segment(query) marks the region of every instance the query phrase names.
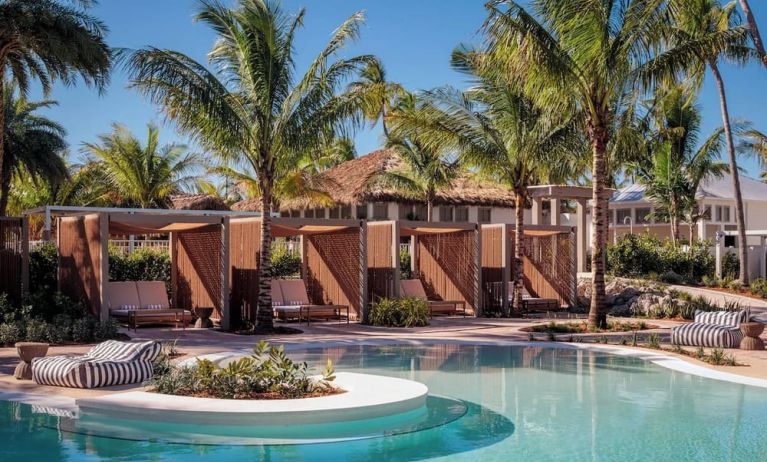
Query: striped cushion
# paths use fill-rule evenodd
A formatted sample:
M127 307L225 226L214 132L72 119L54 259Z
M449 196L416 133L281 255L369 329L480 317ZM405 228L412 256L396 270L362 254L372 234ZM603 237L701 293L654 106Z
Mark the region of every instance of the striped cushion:
M118 306L118 309L127 311L131 311L138 310L139 308L139 306L137 305L126 304Z
M733 327L727 326L695 322L673 327L671 330L671 344L723 348L738 348L743 335L739 327Z
M161 344L155 341L139 342L123 342L111 340L100 343L84 354L84 358L97 359L104 359L116 361L125 361L142 360L153 361L157 356L161 349Z
M35 358L32 363L33 380L38 384L60 386L76 388L92 388L144 382L153 376L153 365L151 361L144 360L130 361L116 361L104 359L77 357L53 356L54 357Z
M707 312L696 310L694 317L694 322L698 323L734 327L739 327L740 323L745 321L748 312L744 310L734 311L725 311Z
M146 306L146 309L155 310L159 310L168 309L168 306L166 306L162 304L150 304Z

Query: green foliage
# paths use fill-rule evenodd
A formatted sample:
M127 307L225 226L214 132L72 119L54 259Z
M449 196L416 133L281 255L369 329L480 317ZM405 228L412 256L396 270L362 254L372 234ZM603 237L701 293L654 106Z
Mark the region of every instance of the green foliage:
M409 251L401 248L399 256L400 258L400 275L401 279L412 279L412 269L411 267L412 263L412 259L411 255Z
M144 248L138 249L128 254L124 254L114 247L110 246L109 251L110 280L115 281L164 281L169 286L170 280L171 266L170 257L167 252Z
M758 278L750 282L750 291L755 294L763 298L767 299L767 280L762 278Z
M648 347L654 349L659 349L661 348L659 335L657 333L653 333L648 336Z
M679 319L692 320L696 311L710 312L713 311L735 311L740 309L740 306L736 304L722 306L712 303L703 296L691 296L681 292L671 292L668 300L653 306L646 312L635 312L634 315L638 315L645 316L656 319Z
M332 362L328 360L325 368L319 379L310 378L308 365L304 362L298 363L286 356L283 347L274 347L263 341L254 346L252 355L243 357L222 367L208 360L197 360L196 365L189 367L181 367L170 364L167 354L161 355L155 363L155 377L150 383L156 393L193 396L207 396L225 399L252 399L265 396L283 399L299 398L319 394L333 393L334 389L331 383L335 378Z
M30 250L29 259L30 286L34 288L36 292L42 292L53 293L57 287L58 253L57 247L55 242L45 242Z
M704 241L698 241L694 243L686 250L667 241L663 242L651 235L634 235L630 234L624 236L615 244L608 246L607 257L607 269L613 275L621 277L641 277L646 278L653 275L662 275L660 279L673 283L685 282L698 283L713 276L715 265L714 258L708 250L710 242Z
M429 325L430 312L428 304L425 300L412 297L393 299L384 298L373 304L370 313L370 324L375 326L396 327L420 327Z
M727 252L722 258L722 278L724 279L735 280L739 278L740 267L739 258L735 252Z
M271 262L272 266L272 277L277 278L282 278L299 275L301 271L302 262L300 254L292 254L285 246L279 245L273 245L272 248Z

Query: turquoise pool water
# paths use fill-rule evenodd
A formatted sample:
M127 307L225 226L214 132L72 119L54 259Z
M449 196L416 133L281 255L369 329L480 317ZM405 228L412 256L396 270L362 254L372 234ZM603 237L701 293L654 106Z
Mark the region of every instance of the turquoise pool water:
M72 420L34 413L30 406L0 401L0 461L218 461L399 461L442 460L479 462L524 461L767 461L767 389L716 381L671 371L635 358L613 356L605 353L535 347L436 345L430 346L357 346L309 350L291 355L304 358L311 364L324 364L325 357L333 358L339 370L380 374L412 379L426 383L433 394L464 401L467 410L457 419L443 425L388 436L336 443L270 446L236 446L171 444L160 441L135 441L136 434L109 433L119 438L81 434ZM162 438L148 426L146 438Z

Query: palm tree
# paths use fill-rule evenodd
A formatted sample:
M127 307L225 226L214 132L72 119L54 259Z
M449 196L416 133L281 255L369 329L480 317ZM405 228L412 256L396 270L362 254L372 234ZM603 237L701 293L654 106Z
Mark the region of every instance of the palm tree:
M145 147L126 127L114 123L112 133L99 136L99 143L83 143L83 152L90 156L102 173L106 186L118 199L120 205L144 208L160 208L167 207L171 195L179 192L194 182L194 169L199 163L196 155L189 153L185 145L171 144L160 147L159 139L159 128L149 123L147 127L147 139Z
M40 82L47 96L54 81L72 84L80 77L86 84L103 89L108 82L111 53L104 39L105 26L81 8L53 0L2 0L0 4L0 94L4 94L3 88L6 84L6 76L15 82L22 96L26 96L30 81L35 79ZM7 178L7 164L3 139L5 132L5 108L0 106L0 178ZM7 204L7 198L2 199Z
M352 82L349 86L349 91L360 95L364 117L374 126L380 119L385 138L389 138L389 130L387 124L387 118L395 103L406 91L398 84L387 80L386 73L382 63L378 59L374 59L362 69L359 80Z
M746 17L746 21L749 27L750 33L755 47L759 54L764 65L767 66L767 53L765 49L757 23L749 5L748 0L739 0L740 5Z
M419 134L426 140L425 146L450 146L460 154L461 163L477 167L480 175L506 185L514 192L516 209L514 259L515 263L513 309L520 314L522 306L524 210L529 197L527 187L547 179L556 181L570 175L569 166L581 146L580 121L574 116L557 117L534 106L532 101L514 90L514 82L493 70L497 65L493 54L460 47L453 52L453 67L471 77L473 86L465 92L444 89L427 93L426 97L431 103L417 113L391 116L395 126L394 133L404 129Z
M201 1L196 19L210 26L218 37L208 57L213 70L178 52L149 48L128 54L127 64L132 80L132 86L164 109L169 118L204 147L235 164L246 164L257 176L261 202L262 218L256 327L265 330L273 329L271 297L271 215L276 175L281 165L294 163L309 150L322 146L328 132L337 133L345 126L356 126L362 121L360 96L340 91L340 87L372 61L371 56L359 56L346 59L338 58L339 49L358 37L362 13L355 13L335 30L328 43L298 80L294 79L294 38L305 17L304 9L290 19L276 3L263 0L237 0L235 8L229 8L214 0Z
M745 129L741 134L741 141L738 147L739 151L745 154L756 156L757 159L762 167L761 179L767 183L767 134L755 129Z
M5 156L5 167L0 183L0 216L5 215L10 197L10 187L14 177L31 181L39 189L43 183L54 184L60 183L68 177L67 166L61 154L66 149L65 130L61 125L36 113L42 109L48 109L57 102L46 100L35 102L28 101L22 96L16 96L16 86L8 82L3 86L2 103L5 123L3 141Z
M533 14L513 0L496 0L489 5L490 13L485 26L491 50L499 56L496 72L505 74L514 79L536 105L545 107L552 113L568 114L582 112L585 118L586 134L591 146L593 199L592 228L592 297L589 318L589 324L601 326L606 325L605 296L605 246L607 230L606 211L607 148L610 142L612 120L615 116L613 104L632 81L635 73L646 61L654 45L662 38L664 15L663 2L638 0L608 0L599 2L592 0L530 0L529 7Z
M755 52L746 46L749 31L748 27L737 24L737 13L735 1L722 6L715 0L675 0L670 2L670 10L672 21L670 32L671 49L654 58L648 66L648 70L662 71L658 74L677 75L682 72L702 83L706 67L710 70L714 78L719 95L723 125L736 205L736 220L738 231L740 270L739 281L748 286L748 268L744 210L736 154L736 149L723 78L720 72L719 63L723 59L737 63L743 63L754 57Z

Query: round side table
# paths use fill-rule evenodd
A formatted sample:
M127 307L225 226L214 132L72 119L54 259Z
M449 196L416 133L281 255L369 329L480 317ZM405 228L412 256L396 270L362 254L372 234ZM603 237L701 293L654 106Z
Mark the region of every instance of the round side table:
M14 377L18 380L32 380L32 372L31 363L34 358L43 357L47 354L49 346L47 343L30 342L19 342L15 344L18 356L21 360L14 370Z
M764 350L765 347L764 342L760 337L765 328L764 324L757 322L747 322L741 324L740 327L745 337L741 340L740 349L745 350Z
M194 309L195 314L198 318L194 326L196 328L213 328L213 323L210 319L214 309L211 307L198 307Z

